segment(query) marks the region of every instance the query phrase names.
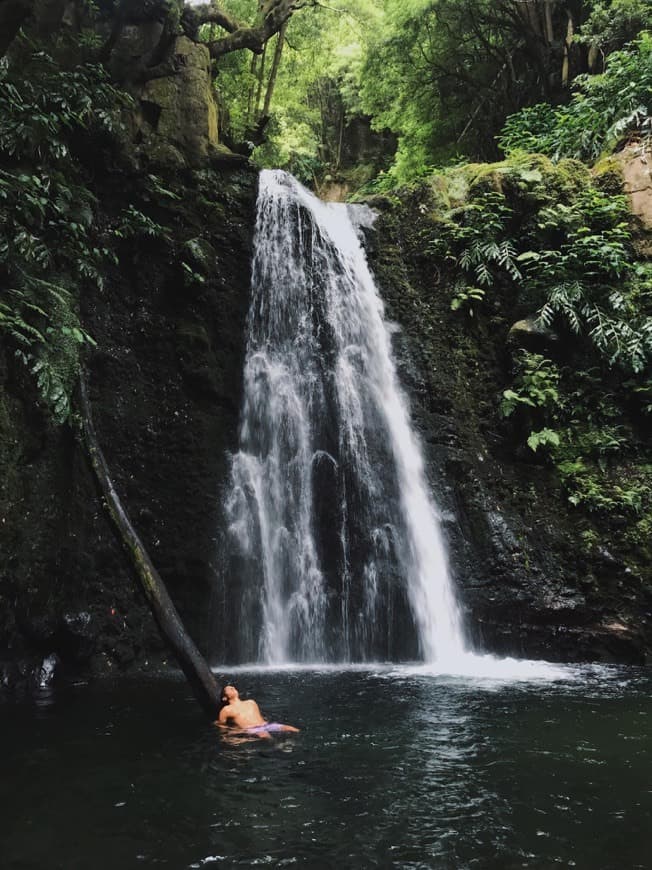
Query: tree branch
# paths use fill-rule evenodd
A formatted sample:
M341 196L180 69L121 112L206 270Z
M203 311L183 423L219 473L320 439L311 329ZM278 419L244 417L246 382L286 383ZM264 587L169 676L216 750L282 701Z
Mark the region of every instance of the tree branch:
M196 27L206 24L216 24L228 32L233 33L240 29L246 29L247 25L241 22L214 4L210 5L204 4L193 7L191 11L186 7L184 14L190 12L193 20Z
M192 39L196 40L199 27L205 24L216 24L226 30L228 35L208 43L211 57L218 58L230 52L245 49L249 50L256 54L261 54L265 43L283 28L296 10L316 5L317 0L262 0L259 6L259 14L255 24L247 25L229 14L215 3L193 7L185 7L182 19L182 26L186 34Z

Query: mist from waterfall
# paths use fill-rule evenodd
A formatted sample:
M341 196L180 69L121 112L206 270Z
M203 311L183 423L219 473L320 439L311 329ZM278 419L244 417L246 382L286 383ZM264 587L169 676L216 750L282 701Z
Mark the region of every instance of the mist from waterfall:
M239 628L230 653L234 660L276 664L290 662L343 662L414 659L451 667L464 656L463 628L453 591L436 507L430 493L422 455L392 357L391 331L361 243L359 226L372 216L366 207L321 202L286 172L265 170L260 175L239 451L232 458L232 479L226 502L230 556L230 621Z

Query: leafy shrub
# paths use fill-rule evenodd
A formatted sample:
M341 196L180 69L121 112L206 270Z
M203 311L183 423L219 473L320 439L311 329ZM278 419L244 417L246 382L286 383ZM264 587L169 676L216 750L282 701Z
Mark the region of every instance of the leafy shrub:
M610 366L616 365L638 374L644 370L652 353L652 302L649 270L644 266L635 266L630 248L631 231L626 220L627 206L625 198L610 196L592 187L580 192L573 204L541 209L537 221L540 249L523 252L517 259L524 269L524 291L532 300L543 300L538 318L544 326L565 325L575 335L585 335ZM545 246L556 240L561 240L555 247Z
M652 387L646 374L652 355L652 265L635 260L626 198L602 191L586 173L567 181L566 167L540 164L537 170L521 158L474 172L474 183L456 199L470 196L470 200L437 216L419 236L420 250L455 270L451 308L481 318L485 312L513 318L536 312L541 324L557 331L559 356L567 365L522 349L513 358L512 380L500 397L499 413L509 422L514 437L556 469L569 502L584 512L640 518L642 523L650 509L645 476L634 466L643 446L627 421L632 413L642 415L652 410ZM448 194L438 187L434 193L440 209ZM507 249L514 269L495 255ZM420 205L423 214L432 210L427 206Z
M557 367L553 362L539 354L532 353L520 350L515 359L516 374L514 380L514 388L505 390L501 403L501 412L504 417L510 417L518 407L537 408L551 410L557 405L559 399L558 386L560 374Z
M556 160L566 157L594 161L604 152L610 150L626 135L638 132L649 140L652 136L652 34L645 32L638 39L622 50L609 55L605 72L598 75L580 75L574 81L574 95L570 104L556 107L546 104L539 104L509 116L498 139L499 146L507 155L520 151L529 151L544 154Z
M527 440L528 447L535 452L541 447L552 449L560 445L560 434L546 424L537 429L533 427L541 424L556 423L558 419L560 373L556 364L541 355L522 350L515 355L515 373L513 387L503 391L500 410L503 417L519 416L530 431Z
M631 41L642 31L652 28L652 6L648 0L599 0L593 3L589 17L581 29L577 39L594 49L604 53L618 50Z
M485 299L487 289L501 279L518 280L522 277L517 261L517 252L514 241L508 236L508 227L514 215L504 196L496 191L480 191L477 196L461 208L450 211L436 226L434 235L423 236L423 252L453 261L459 268L461 275L454 285L454 295L451 301L451 310L463 310L473 317L474 305L478 305Z
M465 286L458 290L451 303L451 310L455 311L463 308L467 311L470 317L474 317L474 306L481 304L485 296L486 291L482 288L470 286Z
M94 197L81 178L70 151L76 136L85 131L115 132L114 111L124 99L110 84L102 68L84 64L72 70L63 70L46 53L36 51L19 74L7 66L0 67L0 156L5 164L0 174L0 328L13 342L17 354L33 374L42 397L59 423L65 421L70 415L70 399L76 378L80 345L93 341L80 326L77 314L78 291L86 284L102 285L102 267L110 253L94 236Z
M531 432L527 440L527 444L535 453L540 446L557 447L560 443L560 437L558 433L546 427L541 430Z
M579 336L610 367L616 366L629 373L642 375L652 357L652 267L634 260L626 196L608 194L589 183L567 195L567 201L534 205L526 201L527 191L517 191L519 209L531 211L526 221L516 219L515 209L504 194L480 189L464 207L451 210L433 226L436 233L422 242L425 253L452 259L460 271L451 306L455 311L481 300L469 293L470 288L485 290L498 282L512 287L520 304L537 311L540 324ZM520 179L525 175L519 167Z
M132 205L129 205L122 213L116 226L111 231L112 235L121 239L127 239L136 237L167 240L166 228L159 224Z
M579 457L573 460L565 460L558 463L557 467L568 495L568 502L577 507L582 506L590 512L609 513L617 511L637 516L641 516L650 509L650 493L649 480L645 479L627 482L614 480L613 476L587 462L583 458Z

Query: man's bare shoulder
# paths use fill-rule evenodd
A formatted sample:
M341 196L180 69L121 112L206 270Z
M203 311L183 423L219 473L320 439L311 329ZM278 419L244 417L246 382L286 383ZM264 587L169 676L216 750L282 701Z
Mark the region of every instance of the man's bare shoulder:
M223 724L230 718L232 718L232 714L229 710L227 705L221 709L218 715L217 722Z

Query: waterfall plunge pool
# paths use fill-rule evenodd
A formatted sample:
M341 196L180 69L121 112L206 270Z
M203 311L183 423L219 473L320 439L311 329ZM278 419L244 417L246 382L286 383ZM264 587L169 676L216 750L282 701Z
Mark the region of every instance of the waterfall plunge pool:
M205 723L183 680L165 677L70 687L30 702L0 705L3 773L0 783L0 863L5 870L110 870L149 867L191 868L253 866L331 868L549 868L556 865L592 868L649 867L649 832L652 827L652 759L651 754L652 674L649 670L606 666L562 666L518 679L439 676L419 667L235 669L226 673L247 696L255 697L267 715L302 726L300 736L232 745Z

